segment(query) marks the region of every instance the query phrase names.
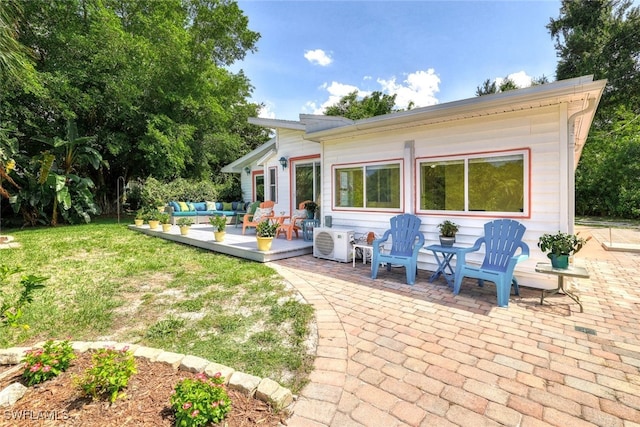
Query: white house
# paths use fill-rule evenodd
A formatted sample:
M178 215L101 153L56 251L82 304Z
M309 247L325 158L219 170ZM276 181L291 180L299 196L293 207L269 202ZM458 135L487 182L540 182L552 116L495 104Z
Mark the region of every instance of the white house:
M362 234L373 231L378 235L388 228L389 218L400 213L412 213L420 217L427 244L438 243L437 224L448 218L461 225L456 240L460 245L471 245L483 232L483 223L496 218L514 218L526 226L525 240L531 251L531 259L517 266L516 275L523 286L554 287L554 281L534 272L536 262L546 259L537 247L538 236L547 232L574 232L574 174L606 81L593 81L593 75L354 121L338 117L301 115L299 121L252 118L251 123L275 130L275 138L224 168L224 172L241 173L244 198L253 200L264 184L264 198L276 201L276 211L291 212L302 200L315 199L321 207L320 219L330 214L334 227L346 227ZM419 258L419 268L434 271L434 257L425 251Z

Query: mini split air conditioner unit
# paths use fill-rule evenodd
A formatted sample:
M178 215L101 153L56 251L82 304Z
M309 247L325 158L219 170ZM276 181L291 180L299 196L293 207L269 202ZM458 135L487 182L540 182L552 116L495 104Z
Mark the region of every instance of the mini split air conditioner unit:
M354 235L354 231L350 230L344 230L332 228L321 228L315 227L314 232L313 254L315 257L344 262L351 262L352 258L352 243Z

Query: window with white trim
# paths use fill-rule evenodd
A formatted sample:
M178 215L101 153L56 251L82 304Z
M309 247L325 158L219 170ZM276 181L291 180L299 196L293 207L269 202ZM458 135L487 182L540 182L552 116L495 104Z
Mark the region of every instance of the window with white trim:
M361 208L368 209L401 210L401 165L398 161L393 163L380 163L361 165L336 166L334 170L334 204L336 208Z
M277 202L277 167L270 167L269 170L269 200L275 202Z
M443 211L452 212L486 212L507 214L517 216L526 216L528 208L528 150L522 150L506 153L496 153L476 154L446 158L418 160L420 211L433 212Z

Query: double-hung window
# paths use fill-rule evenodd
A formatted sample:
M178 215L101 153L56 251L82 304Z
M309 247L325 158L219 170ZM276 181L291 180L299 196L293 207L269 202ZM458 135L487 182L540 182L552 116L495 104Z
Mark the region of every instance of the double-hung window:
M509 216L528 216L528 199L529 153L527 149L509 152L474 154L444 158L418 160L419 188L419 210L429 214L441 211L466 213L473 212L480 213L503 214Z
M394 162L376 163L357 165L350 164L342 166L338 165L334 166L334 208L358 208L372 210L399 211L402 206L401 196L402 192L401 183L402 169L400 161Z

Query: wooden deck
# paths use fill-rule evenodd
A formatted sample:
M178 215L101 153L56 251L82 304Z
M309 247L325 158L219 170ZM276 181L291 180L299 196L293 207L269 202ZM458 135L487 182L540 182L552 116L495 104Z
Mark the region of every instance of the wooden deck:
M242 236L242 228L231 225L227 225L225 240L221 243L215 241L212 225L206 224L192 225L187 236L181 236L178 226L172 226L171 231L167 233L163 232L160 226L157 230L150 230L149 226L146 224L140 227L129 225L129 229L152 236L225 254L258 262L265 262L311 254L313 249L313 242L304 240L301 233L298 239L294 236L290 242L282 235L278 238L274 238L271 250L266 252L257 251L255 228L247 229L246 234Z

